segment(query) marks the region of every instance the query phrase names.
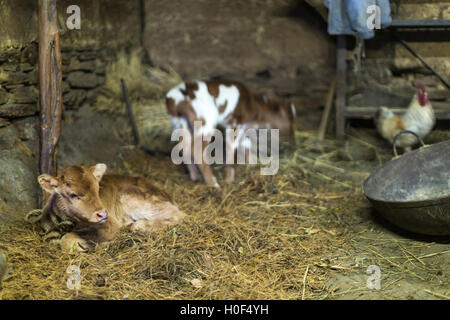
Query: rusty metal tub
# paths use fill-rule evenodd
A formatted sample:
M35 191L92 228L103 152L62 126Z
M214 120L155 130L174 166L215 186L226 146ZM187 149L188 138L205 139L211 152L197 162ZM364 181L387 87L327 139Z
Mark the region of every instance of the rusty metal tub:
M373 205L376 211L387 220L399 227L412 232L429 235L450 235L450 140L418 149L386 163L371 174L363 184L363 192Z

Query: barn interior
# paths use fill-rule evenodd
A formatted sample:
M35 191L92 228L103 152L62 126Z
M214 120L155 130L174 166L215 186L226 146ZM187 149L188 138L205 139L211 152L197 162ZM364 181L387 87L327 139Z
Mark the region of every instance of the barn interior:
M449 140L450 100L450 32L448 26L376 29L374 38L364 41L364 51L353 36L337 36L328 34L328 12L321 1L285 0L177 0L167 1L145 0L58 0L57 6L62 68L62 128L56 156L58 172L71 165L107 164L109 172L145 177L172 196L176 204L188 214L188 218L178 225L147 234L125 230L109 245L90 253L65 253L43 236L37 225L25 221L29 213L40 208L40 188L36 180L40 173L39 10L38 1L18 0L0 0L0 188L0 248L7 260L4 277L0 266L0 299L281 299L285 300L362 299L450 299L450 242L448 236L430 236L408 232L380 217L362 192L362 184L374 171L393 158L392 145L378 134L373 122L374 111L381 106L405 110L416 91L414 84L418 80L423 81L438 119L435 128L424 140L429 145ZM235 184L221 183L220 191L190 180L183 166L173 164L170 158L172 129L165 105L165 95L170 88L182 81L209 78L237 79L259 94L273 89L277 95L294 102L297 113L294 138L280 143L280 170L275 176L262 176L257 165L237 165ZM445 1L390 0L391 16L396 21L450 21L450 4ZM150 154L133 145L132 129L125 105L120 79L125 81L143 145L155 151ZM82 274L80 290L67 287L67 267L77 265ZM75 3L81 10L81 29L69 29L67 22L71 15L66 9ZM368 284L370 266L380 267L381 288L375 289ZM219 180L223 182L222 166L212 167ZM323 115L331 108L327 122Z

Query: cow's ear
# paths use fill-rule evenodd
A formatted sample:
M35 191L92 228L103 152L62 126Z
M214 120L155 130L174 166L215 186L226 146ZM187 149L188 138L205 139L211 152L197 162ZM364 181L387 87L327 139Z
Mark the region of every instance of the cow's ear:
M59 185L59 184L58 180L54 177L50 175L46 174L41 174L43 175L38 176L38 182L44 191L48 192L49 193L53 193Z
M100 163L90 168L90 170L91 172L98 181L100 181L102 178L107 168L106 164Z

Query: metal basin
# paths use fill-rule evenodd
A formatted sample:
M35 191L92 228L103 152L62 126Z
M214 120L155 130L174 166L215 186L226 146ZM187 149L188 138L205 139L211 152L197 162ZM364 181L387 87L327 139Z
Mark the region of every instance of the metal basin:
M365 195L372 203L379 214L395 225L406 230L417 233L431 235L450 235L450 140L418 149L388 162L371 174L363 184L363 191Z

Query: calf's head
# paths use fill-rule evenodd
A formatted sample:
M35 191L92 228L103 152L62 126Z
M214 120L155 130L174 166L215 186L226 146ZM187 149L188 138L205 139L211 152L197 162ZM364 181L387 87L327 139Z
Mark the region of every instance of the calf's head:
M62 213L70 219L76 222L86 224L103 224L107 219L108 215L99 195L99 183L107 168L105 164L98 164L90 168L80 166L72 166L65 169L63 173L57 177L52 176L47 174L43 174L38 177L38 181L44 191L51 195L49 199L58 211Z
M285 98L278 97L273 91L270 91L262 96L262 99L269 111L267 115L273 124L275 128L279 128L282 135L293 137L294 133L294 123L296 115L296 108L292 102Z

